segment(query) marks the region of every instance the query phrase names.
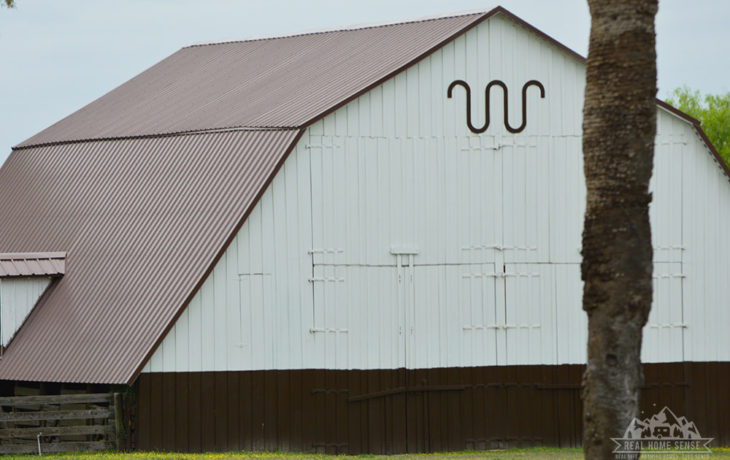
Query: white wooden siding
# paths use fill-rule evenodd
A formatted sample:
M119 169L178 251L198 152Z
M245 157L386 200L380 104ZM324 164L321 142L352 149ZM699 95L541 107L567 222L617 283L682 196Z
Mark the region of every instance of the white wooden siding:
M327 368L420 368L491 365L584 363L587 321L581 307L580 246L585 195L580 138L584 64L498 15L466 33L414 66L309 127L202 288L149 361L144 372ZM655 305L646 330L643 352L644 361L730 359L727 298L727 253L722 236L730 218L730 185L687 122L660 109L651 215L656 258ZM545 100L528 90L528 123L523 133L509 134L503 126L500 90L492 91L491 125L484 134L474 135L466 128L464 91L457 87L449 100L445 90L454 79L465 79L472 87L474 124L483 123L483 89L490 80L502 79L509 88L511 125L520 125L521 85L535 78L545 84Z
M730 227L730 184L718 165L707 156L705 146L700 143L698 137L686 129L687 144L682 147L682 162L683 190L681 204L683 216L683 234L684 248L681 252L682 264L682 297L684 321L687 325L684 334L685 359L691 361L730 361L730 335L726 332L730 324L730 257L727 234Z
M2 340L2 346L6 348L10 341L17 331L21 326L39 299L50 283L51 279L47 277L30 277L26 278L10 278L0 279L0 336Z

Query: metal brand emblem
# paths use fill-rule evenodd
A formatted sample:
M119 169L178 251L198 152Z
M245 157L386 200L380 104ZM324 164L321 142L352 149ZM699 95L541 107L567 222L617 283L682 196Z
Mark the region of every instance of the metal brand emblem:
M447 92L447 97L452 98L453 89L457 86L463 86L466 92L466 123L471 132L476 134L480 134L486 131L490 124L490 94L492 87L497 86L501 87L503 91L504 101L504 124L506 129L511 133L518 133L524 130L527 122L527 103L526 99L527 93L527 89L531 86L535 86L539 88L540 92L540 98L545 98L545 88L538 80L531 80L525 83L522 88L522 122L516 129L509 125L508 110L508 89L506 84L500 80L493 80L486 86L485 93L485 121L484 126L477 128L472 124L471 111L471 90L469 84L462 80L455 80L449 86Z

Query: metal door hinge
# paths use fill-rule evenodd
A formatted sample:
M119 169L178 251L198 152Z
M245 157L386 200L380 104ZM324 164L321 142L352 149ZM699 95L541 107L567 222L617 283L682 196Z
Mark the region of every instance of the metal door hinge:
M343 333L349 333L349 329L324 328L310 328L309 331L310 334L321 333L336 333L334 334Z

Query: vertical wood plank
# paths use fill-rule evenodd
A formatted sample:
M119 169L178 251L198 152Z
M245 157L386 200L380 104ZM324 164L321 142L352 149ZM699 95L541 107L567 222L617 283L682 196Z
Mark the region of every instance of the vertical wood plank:
M214 387L213 400L216 424L215 425L215 450L220 452L228 450L228 397L227 372L217 372L212 375L214 375Z
M137 402L136 413L137 417L135 430L136 440L136 447L141 450L151 450L151 443L150 439L151 431L151 397L152 395L150 374L141 374L138 380L137 393Z
M190 374L188 378L188 397L188 447L191 452L200 452L203 450L202 437L203 427L201 423L202 416L201 403L203 388L201 384L201 373L196 372Z
M190 437L189 424L190 426L190 410L191 400L189 390L189 381L191 377L191 373L174 373L172 376L174 380L174 393L175 401L174 420L175 442L173 450L178 451L189 451L190 447L189 443Z
M240 372L226 372L227 381L226 392L227 398L226 402L228 422L227 423L227 437L226 450L237 451L242 449L240 431L240 400L242 395L240 393L240 385L239 381L241 374Z
M209 372L205 372L201 374L201 396L200 400L201 408L201 416L200 423L202 427L201 446L204 452L216 450L216 442L217 420L215 406L215 393L216 389L215 380L215 373Z

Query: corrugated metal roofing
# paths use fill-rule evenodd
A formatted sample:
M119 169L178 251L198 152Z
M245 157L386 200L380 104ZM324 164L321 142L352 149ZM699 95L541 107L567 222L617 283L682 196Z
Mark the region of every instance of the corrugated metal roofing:
M274 39L266 39L187 47L170 56L141 74L73 114L20 144L21 147L65 141L161 134L236 127L300 127L362 91L376 84L485 17L487 12L352 30L306 34Z
M130 383L215 264L307 125L315 121L412 64L481 21L500 12L577 57L582 58L503 9L498 7L488 12L391 25L185 48L80 110L19 145L0 170L0 252L67 251L68 273L51 286L0 360L0 379L67 382Z
M50 287L0 360L0 378L14 380L128 383L200 283L243 220L299 136L299 130L221 132L205 134L69 144L14 151L0 171L0 248L5 251L26 252L38 248L61 248L67 252L67 274Z
M353 30L300 35L283 38L187 47L20 145L0 170L0 223L0 250L21 252L53 247L68 252L69 271L49 289L0 361L0 379L76 382L130 383L214 265L302 132L301 128L397 73L499 9L490 12Z
M0 253L0 278L13 277L52 276L53 277L65 274L65 253L57 253L12 253L8 254Z

